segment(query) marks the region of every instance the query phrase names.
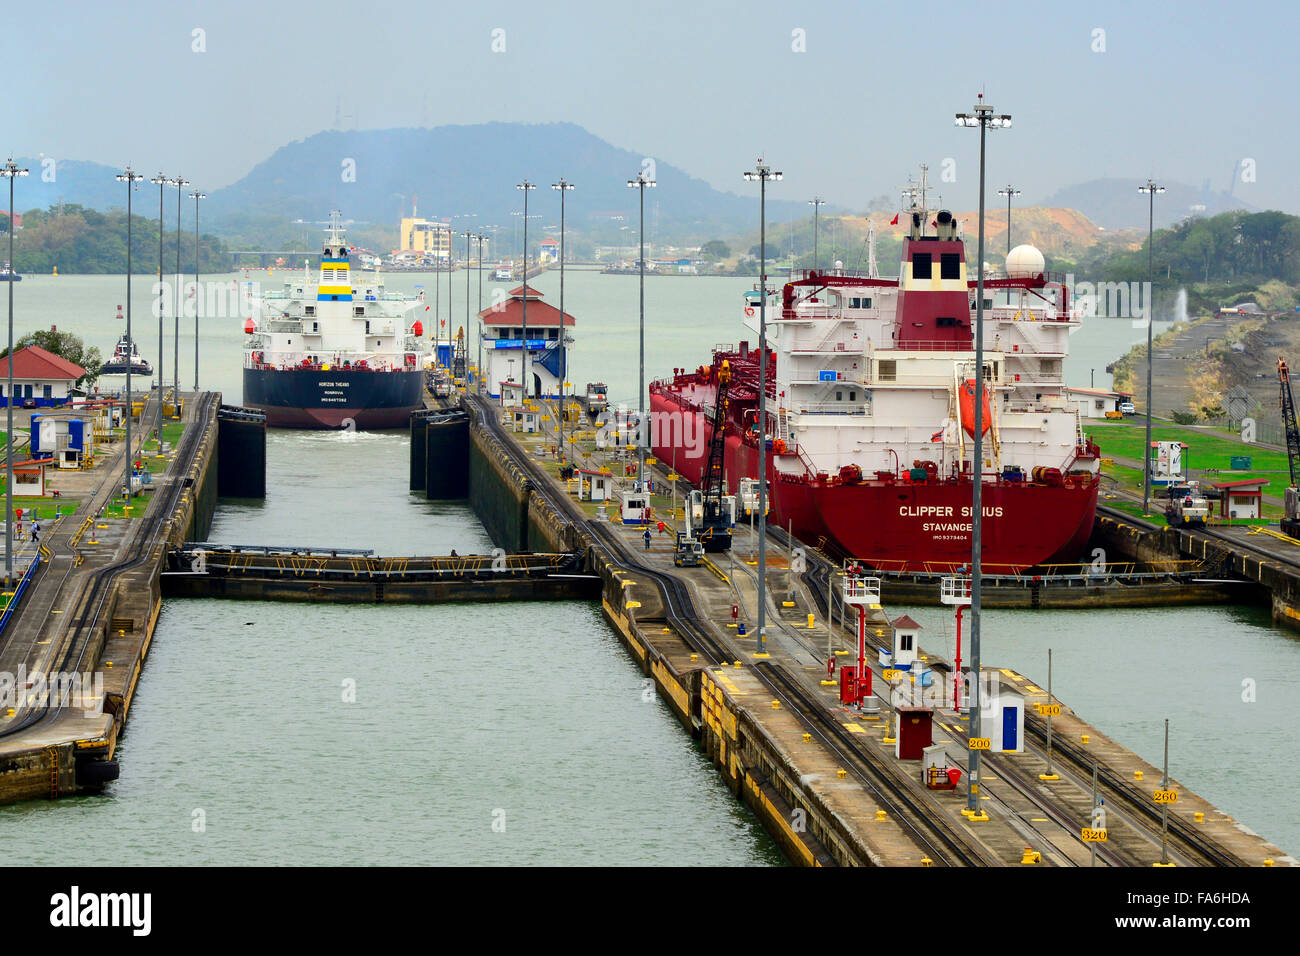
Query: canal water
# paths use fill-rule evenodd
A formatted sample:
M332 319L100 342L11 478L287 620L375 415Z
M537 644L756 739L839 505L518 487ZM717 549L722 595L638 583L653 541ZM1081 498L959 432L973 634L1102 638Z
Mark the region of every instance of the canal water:
M780 854L655 697L593 605L577 603L378 607L316 606L168 600L121 748L122 777L101 797L0 807L0 831L12 863L67 861L51 848L77 846L78 862L359 863L774 864ZM1300 851L1300 824L1270 806L1270 776L1300 756L1283 728L1294 709L1285 691L1300 680L1300 643L1253 608L1173 608L1154 611L985 612L984 658L1046 682L1046 647L1056 649L1056 690L1086 719L1154 763L1159 761L1163 717L1171 717L1173 774L1291 852ZM402 434L271 432L268 441L268 496L265 502L222 501L210 537L225 542L370 548L381 554L473 552L491 547L481 526L464 504L427 502L407 494L407 438ZM712 345L757 338L740 325L740 297L751 279L657 277L646 280L647 380L706 361ZM565 308L577 317L571 381L605 380L613 401L636 402L637 279L569 272ZM108 353L121 330L113 315L126 287L121 276L32 276L16 288L16 334L57 323ZM242 319L202 320L199 383L239 401ZM1083 386L1145 333L1117 320L1098 320L1073 335L1067 379ZM133 298L136 338L147 359L156 361L157 331L147 279L137 278ZM942 610L921 607L922 644L951 643L951 626ZM193 383L193 319L181 338L181 382ZM433 276L393 276L390 287L410 292L422 283L431 304ZM547 273L533 283L558 305L558 274ZM455 293L454 323L464 317L464 274ZM1254 680L1255 702L1242 702L1245 680ZM164 367L171 379L171 320Z

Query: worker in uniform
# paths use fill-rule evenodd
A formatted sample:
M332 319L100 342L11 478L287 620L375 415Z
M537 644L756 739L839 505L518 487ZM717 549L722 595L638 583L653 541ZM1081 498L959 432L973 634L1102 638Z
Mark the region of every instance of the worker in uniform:
M31 532L33 543L38 543L39 539L40 527L38 521L33 520Z
M651 549L652 534L648 526L643 533L643 537L645 548L647 551Z

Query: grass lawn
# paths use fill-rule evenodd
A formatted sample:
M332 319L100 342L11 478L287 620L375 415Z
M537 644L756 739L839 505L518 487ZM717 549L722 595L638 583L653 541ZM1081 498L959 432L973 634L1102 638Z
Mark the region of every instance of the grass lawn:
M165 423L163 427L163 439L171 448L175 448L186 426L180 422ZM157 441L151 438L143 443L141 447L142 452L157 452Z
M79 506L79 500L66 498L55 499L30 496L16 495L13 500L15 509L22 508L24 521L29 520L34 508L40 520L53 519L56 506L62 515L67 515L75 513Z
M1214 480L1230 481L1256 477L1268 478L1275 487L1284 488L1289 482L1289 465L1286 453L1253 445L1249 445L1216 436L1212 431L1175 426L1152 425L1152 441L1181 441L1189 445L1184 454L1184 466L1198 473L1208 469L1219 469L1219 477ZM1103 456L1118 456L1141 461L1145 437L1145 427L1137 425L1090 423L1086 431L1100 446ZM1230 468L1230 457L1243 455L1252 458L1251 471L1235 471Z
M143 514L148 504L148 499L140 494L132 501L129 515L124 509L124 500L120 496L112 498L104 510L104 517L111 518L138 517Z

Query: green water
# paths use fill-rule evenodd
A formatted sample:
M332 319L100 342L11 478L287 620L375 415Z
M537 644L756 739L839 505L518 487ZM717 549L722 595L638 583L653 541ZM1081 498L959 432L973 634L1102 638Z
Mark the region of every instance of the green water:
M0 831L10 862L166 862L776 863L781 857L653 694L594 608L584 604L521 604L362 608L168 600L121 748L122 777L101 797L0 808ZM1288 691L1300 681L1300 642L1253 607L985 613L984 659L1046 682L1046 647L1054 647L1056 691L1083 717L1154 763L1159 760L1163 718L1171 717L1171 769L1176 777L1291 852L1300 849L1300 821L1277 808L1276 779L1298 761L1300 746L1287 727L1296 706ZM230 542L372 548L385 555L481 551L491 546L475 517L461 504L429 503L406 494L407 442L401 434L271 432L268 442L268 497L265 503L223 502L210 537ZM706 361L711 345L757 337L741 327L740 295L754 280L662 276L646 280L647 380ZM571 380L609 382L611 401L636 404L636 278L569 272L565 308L577 317ZM123 277L29 276L16 289L16 334L57 323L108 352L121 331L113 316L126 288ZM199 382L236 402L240 396L241 320L203 320ZM1137 332L1119 320L1096 320L1073 336L1066 377L1078 385L1128 348ZM133 299L140 350L155 362L158 320L149 316L149 282L137 278ZM943 610L921 607L922 642L941 651L953 628ZM181 384L193 382L193 319L182 323ZM533 282L558 306L558 274L548 272ZM391 287L411 292L434 277L394 276ZM464 320L464 274L456 286L454 323ZM1245 680L1255 681L1256 702L1241 701ZM356 703L342 701L346 680L355 680ZM491 829L496 810L504 811L505 833ZM203 810L206 830L194 833L195 810ZM171 378L170 319L165 367Z

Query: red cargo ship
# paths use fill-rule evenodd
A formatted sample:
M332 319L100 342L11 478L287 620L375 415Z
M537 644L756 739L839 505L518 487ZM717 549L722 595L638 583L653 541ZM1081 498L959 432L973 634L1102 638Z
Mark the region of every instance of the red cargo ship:
M1066 397L1062 368L1071 329L1080 323L1062 278L1045 272L1042 254L1029 245L1011 251L1005 275L985 279L984 462L976 468L973 453L975 278L968 275L958 225L946 210L931 220L922 195L912 208L899 279L812 270L787 283L768 317L767 414L769 518L802 540L883 570L952 571L970 563L972 482L977 472L983 482L983 564L986 574L1015 573L1043 564L1078 560L1091 532L1098 494L1099 449L1081 432L1079 411ZM711 363L650 385L650 439L654 454L697 485L705 466L719 371L724 360L732 372L725 426L725 468L729 490L758 474L758 350L743 342L715 348ZM747 296L745 324L757 331L757 293Z

